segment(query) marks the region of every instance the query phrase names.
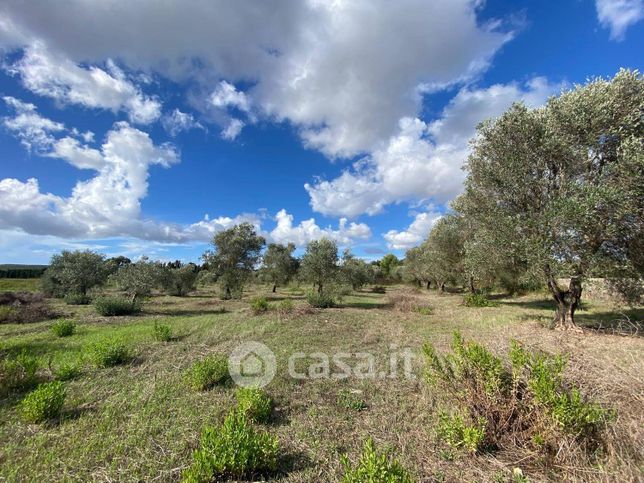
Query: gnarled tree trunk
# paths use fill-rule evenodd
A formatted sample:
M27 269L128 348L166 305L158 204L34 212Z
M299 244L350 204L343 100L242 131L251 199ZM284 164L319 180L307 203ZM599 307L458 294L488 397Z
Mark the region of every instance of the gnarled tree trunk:
M569 330L582 331L575 323L574 318L575 311L578 307L581 300L582 291L581 280L579 276L572 276L567 290L561 289L557 283L548 265L544 268L548 287L557 304L557 308L553 322L553 327L557 330Z
M470 293L474 294L476 292L474 282L474 277L470 275L468 279L468 286Z
M431 289L431 282L429 279L426 283L426 289L429 290Z
M276 284L273 284L272 293L275 293L276 291Z

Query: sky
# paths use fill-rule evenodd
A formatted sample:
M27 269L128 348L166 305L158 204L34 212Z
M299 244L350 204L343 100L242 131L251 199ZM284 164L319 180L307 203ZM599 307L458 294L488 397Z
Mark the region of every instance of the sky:
M553 95L598 76L611 77L621 68L642 69L644 38L644 0L397 0L271 0L240 2L209 0L160 1L68 0L64 2L4 0L0 3L0 263L45 263L60 250L91 249L108 255L197 262L215 233L248 221L270 242L297 244L299 252L312 240L327 237L369 261L391 252L399 256L420 243L462 190L469 141L480 121L499 115L515 101L538 107Z

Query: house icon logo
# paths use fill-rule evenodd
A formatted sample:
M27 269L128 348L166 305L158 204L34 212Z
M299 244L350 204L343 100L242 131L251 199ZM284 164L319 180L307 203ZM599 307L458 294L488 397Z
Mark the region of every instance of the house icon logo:
M274 353L264 344L257 342L249 341L240 345L233 350L229 357L229 371L232 378L236 384L245 387L263 387L270 383L274 377L276 372L276 359Z

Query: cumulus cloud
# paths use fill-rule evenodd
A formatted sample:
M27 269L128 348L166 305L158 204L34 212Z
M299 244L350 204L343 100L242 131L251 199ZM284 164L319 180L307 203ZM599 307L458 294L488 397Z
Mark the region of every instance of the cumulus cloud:
M143 94L111 60L107 59L107 71L96 66L80 67L62 55L51 52L40 43L36 42L27 47L23 57L9 68L11 72L19 75L24 86L36 94L52 98L62 104L75 104L90 108L102 108L115 112L122 111L126 112L131 122L142 124L148 124L158 119L161 113L161 102Z
M132 89L109 87L126 82L120 75L94 67L78 67L79 63L90 66L113 58L136 71L154 72L177 81L195 81L201 89L212 93L209 100L214 108L235 109L252 117L256 114L294 123L306 145L335 158L371 151L379 141L393 135L401 118L418 116L424 85L437 89L472 78L486 68L495 52L513 36L495 20L483 25L476 16L480 2L469 0L402 0L394 3L386 0L361 0L349 2L309 1L239 2L191 0L178 5L147 0L126 3L109 1L99 3L73 0L63 9L54 2L6 0L1 7L0 40L6 49L28 47L23 61L25 73L33 63L33 87L47 94L62 96L68 102L78 98L91 104L85 92L90 84L108 98L102 104L121 107L125 101L119 93L130 91L128 98L138 110L149 106L148 118L154 117L153 101ZM61 55L59 71L32 46L34 39ZM253 86L244 93L234 85L243 82ZM152 10L154 21L147 21Z
M64 131L65 127L62 123L56 122L43 117L38 113L35 105L30 103L26 103L10 96L5 96L3 99L7 105L15 111L16 115L12 117L7 117L3 118L3 125L17 137L25 148L30 151L34 150L38 151L51 145L54 140L53 133Z
M313 184L305 184L314 210L327 215L338 215L352 217L365 213L372 215L381 212L387 204L405 201L429 199L440 205L452 199L461 191L464 174L461 168L468 155L468 141L475 133L476 124L487 118L498 116L514 102L522 101L531 106L540 105L561 86L548 83L545 79L537 77L522 85L515 83L494 85L485 89L464 88L451 100L437 120L427 123L417 118L402 118L399 122L398 133L332 181L320 180Z
M243 127L244 127L245 123L239 119L232 118L226 127L226 128L222 130L221 135L223 139L231 141L235 139L241 132Z
M371 230L366 224L350 222L345 218L340 218L337 230L330 227L322 228L317 224L313 218L301 222L297 225L293 224L294 217L286 212L286 210L280 210L276 216L276 226L269 234L270 239L275 242L284 244L293 243L298 247L305 246L308 242L326 237L334 240L343 245L349 245L357 240L365 240L371 237Z
M176 137L179 133L196 128L203 129L203 126L196 120L192 114L183 112L175 108L173 111L163 116L161 122L164 128L172 137Z
M622 40L627 29L644 18L644 0L596 0L596 8L599 21L602 26L610 29L610 37L614 40Z
M406 230L400 231L394 230L390 230L383 235L389 248L405 250L417 246L426 238L434 224L441 218L441 214L430 207L430 210L416 214L413 221Z

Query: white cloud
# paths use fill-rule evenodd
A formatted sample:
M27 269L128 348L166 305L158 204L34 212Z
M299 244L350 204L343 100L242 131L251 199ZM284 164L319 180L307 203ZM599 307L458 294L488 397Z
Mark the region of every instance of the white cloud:
M51 145L54 139L52 134L57 132L64 131L66 127L61 123L52 121L41 116L36 111L36 106L30 103L23 102L13 97L5 96L3 99L7 105L15 110L16 114L14 117L7 117L3 118L3 125L15 135L17 136L23 146L30 151L34 150L38 151Z
M114 112L125 111L132 123L148 124L158 119L161 113L161 102L143 94L114 63L107 59L107 65L109 72L96 66L80 67L62 55L53 53L39 43L34 43L26 48L24 56L10 67L11 72L19 74L25 87L37 94L52 98L63 104L76 104L91 108L107 109Z
M203 129L203 126L197 121L195 119L193 115L189 113L185 113L175 108L172 112L163 116L161 122L164 128L172 137L176 137L180 133L195 128Z
M476 124L487 118L498 116L514 102L521 101L533 106L541 104L561 86L549 84L544 78L533 78L524 86L514 83L503 85L496 85L483 89L463 88L450 102L439 119L428 124L416 118L402 118L399 123L399 131L369 155L333 180L304 185L310 196L313 209L326 215L356 216L363 213L372 215L381 212L387 204L405 201L431 200L436 203L442 204L454 198L461 191L464 174L461 168L468 155L468 141L475 133Z
M220 108L235 108L243 112L250 112L250 102L245 93L237 90L235 86L224 80L223 79L212 93L209 98L210 103L215 107Z
M407 229L402 231L390 230L382 236L387 240L388 248L405 250L417 246L426 238L434 224L440 219L442 215L434 210L430 207L429 211L416 214L414 220Z
M269 236L272 241L283 244L292 243L299 247L304 246L313 240L317 240L325 237L335 240L342 245L348 245L357 240L367 240L371 235L371 230L365 223L348 223L347 218L340 218L337 230L330 227L322 228L316 224L315 219L312 218L301 222L297 225L293 224L294 216L287 213L284 209L278 212L276 216L276 227L270 232Z
M596 6L598 18L602 26L610 29L610 37L614 40L622 40L627 29L644 18L644 0L596 0Z
M235 139L241 132L245 124L244 122L236 118L232 118L229 123L223 131L222 129L221 135L223 139L231 141Z
M123 3L109 0L101 3L73 0L63 9L55 2L6 0L1 8L0 39L5 48L28 47L23 65L36 90L71 101L104 105L111 109L133 109L154 118L153 100L124 86L129 83L119 75L92 66L114 58L135 71L151 72L196 85L198 91L211 92L212 108L234 108L250 116L261 115L295 124L306 144L333 157L373 151L375 145L394 134L401 118L418 116L423 93L429 85L434 90L473 78L486 68L495 52L513 36L500 28L501 22L493 20L483 25L477 18L478 1L468 0L386 0L267 2L186 1L181 4L148 0ZM34 39L61 57L54 63L32 46ZM253 85L245 93L235 89L235 82ZM127 90L129 105L122 100Z

